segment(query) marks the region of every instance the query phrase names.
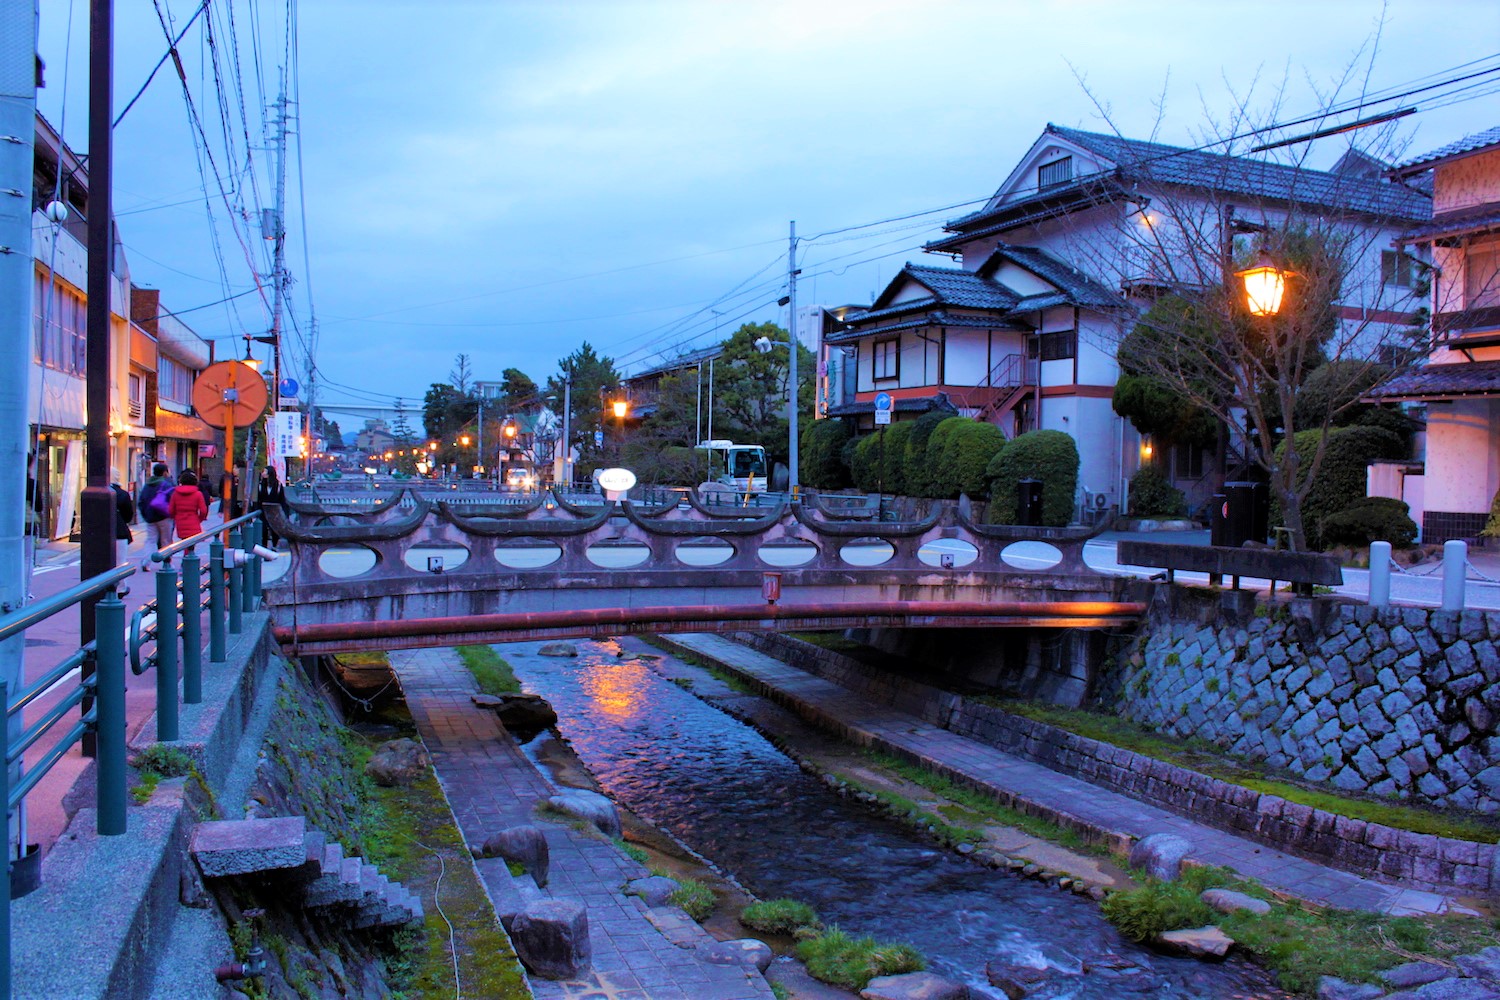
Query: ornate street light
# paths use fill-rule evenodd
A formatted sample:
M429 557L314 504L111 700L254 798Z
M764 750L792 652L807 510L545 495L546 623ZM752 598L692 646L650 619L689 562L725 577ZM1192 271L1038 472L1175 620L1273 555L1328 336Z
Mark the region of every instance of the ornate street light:
M1280 312L1284 299L1287 279L1294 276L1294 272L1276 267L1267 253L1263 249L1256 266L1234 273L1242 282L1245 293L1247 309L1254 316L1273 316Z
M623 420L626 416L628 412L628 401L621 399L612 402L613 413L616 418Z

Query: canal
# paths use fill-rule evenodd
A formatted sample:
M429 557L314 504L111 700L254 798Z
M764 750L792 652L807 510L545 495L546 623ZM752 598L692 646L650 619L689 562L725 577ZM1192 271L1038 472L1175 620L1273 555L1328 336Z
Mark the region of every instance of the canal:
M528 690L544 696L558 710L559 732L612 798L724 869L760 898L794 897L814 905L824 920L856 934L911 943L921 950L933 971L969 983L978 997L1004 997L987 983L984 970L989 960L1053 968L1055 976L1032 996L1042 1000L1103 1000L1130 995L1182 1000L1285 997L1260 970L1236 959L1219 966L1159 955L1119 937L1091 901L968 860L856 802L833 793L754 730L658 675L649 663L615 642L579 642L577 659L537 656L541 642L497 646Z

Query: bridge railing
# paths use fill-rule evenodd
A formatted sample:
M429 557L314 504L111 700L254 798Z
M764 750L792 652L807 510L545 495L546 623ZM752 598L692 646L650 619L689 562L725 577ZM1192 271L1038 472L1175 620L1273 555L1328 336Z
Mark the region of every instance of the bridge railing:
M226 661L226 635L241 634L243 614L254 611L261 599L261 562L252 552L261 541L261 512L255 511L155 551L149 559L159 565L155 574L155 597L141 606L131 618L128 643L131 671L138 676L153 668L156 672L157 740L174 741L180 738L180 705L202 703L203 652L202 625L204 611L208 613L210 638L208 645L210 663ZM206 581L197 547L207 542L209 557ZM180 552L181 579L169 560ZM147 643L155 643L148 653Z
M25 800L27 796L69 750L91 733L95 738L96 828L100 836L117 836L126 833L125 607L118 586L136 570L134 566L121 566L98 575L56 595L0 617L0 642L22 637L27 630L88 599L101 595L94 608L95 638L15 694L0 680L0 694L6 706L5 766L0 769L0 789L5 800L7 840L7 885L0 905L0 1000L11 997L11 937L10 900L35 888L41 856L26 844ZM59 702L44 711L12 741L10 733L18 717L57 688L65 689ZM26 752L81 707L81 714L30 768L23 765ZM9 851L10 819L20 811L16 858ZM69 681L76 670L77 681Z

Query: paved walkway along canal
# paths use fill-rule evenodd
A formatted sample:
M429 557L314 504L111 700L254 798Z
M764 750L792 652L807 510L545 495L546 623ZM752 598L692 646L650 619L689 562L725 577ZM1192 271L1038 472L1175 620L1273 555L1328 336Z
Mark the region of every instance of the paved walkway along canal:
M1448 910L1449 900L1440 894L1383 884L1274 850L961 737L912 716L878 704L834 684L718 635L673 635L670 641L720 664L768 689L772 696L803 715L841 727L852 738L900 756L918 759L933 770L996 789L1004 799L1013 797L1041 808L1040 813L1072 818L1094 828L1141 837L1154 833L1173 833L1195 845L1191 857L1206 864L1227 866L1271 888L1321 905L1402 915L1440 913Z
M754 970L706 963L697 958L691 946L712 940L706 932L680 914L649 913L641 899L621 893L623 884L648 872L611 844L556 823L541 823L549 845L551 864L549 884L540 894L583 902L588 908L593 969L586 979L563 982L532 980L537 1000L770 1000L773 992ZM534 767L491 712L474 706L470 699L478 689L452 649L393 651L390 655L409 706L466 843L478 844L505 827L536 822L532 807L557 791ZM515 900L523 882L511 876L503 859L485 859L475 863L498 910Z

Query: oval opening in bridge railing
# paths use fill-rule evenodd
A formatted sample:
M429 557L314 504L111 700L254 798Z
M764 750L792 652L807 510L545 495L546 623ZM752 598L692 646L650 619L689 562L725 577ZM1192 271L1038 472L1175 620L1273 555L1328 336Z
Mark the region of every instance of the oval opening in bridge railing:
M288 553L282 552L281 557L267 561L262 561L260 568L260 577L263 585L271 584L279 581L289 572L292 560L286 557ZM200 553L207 564L207 552Z
M379 558L375 551L363 545L345 545L330 546L318 555L318 566L325 575L337 578L350 578L368 573L377 565Z
M1049 569L1062 561L1062 554L1059 549L1047 542L1027 540L1013 542L1004 548L1000 554L1001 561L1010 567L1021 570L1030 570Z
M606 569L629 568L639 565L647 560L651 554L650 547L637 540L616 537L603 540L589 546L585 551L586 556L593 564Z
M846 564L854 566L878 566L890 560L895 555L895 548L889 541L875 537L864 537L853 539L843 544L839 550L840 559Z
M467 562L470 556L469 550L461 546L451 545L421 545L411 547L405 552L404 559L407 566L420 572L445 572L453 570Z
M731 559L735 554L735 547L722 538L706 537L687 538L675 546L674 553L678 561L684 565L696 567L707 567L719 565Z
M813 561L818 555L819 549L810 542L792 539L770 541L759 548L757 554L760 561L770 566L785 568L801 566Z
M930 540L918 548L918 559L926 565L943 568L961 568L976 561L979 553L977 547L965 539L944 539Z
M506 538L497 542L494 552L496 560L503 566L513 569L532 569L545 567L557 561L562 556L562 549L557 543L548 540L535 538Z

